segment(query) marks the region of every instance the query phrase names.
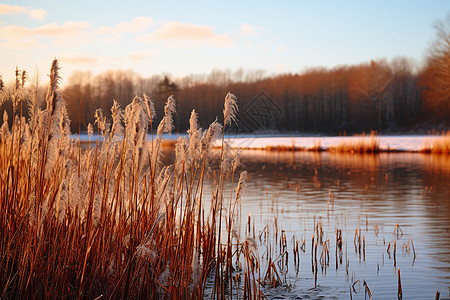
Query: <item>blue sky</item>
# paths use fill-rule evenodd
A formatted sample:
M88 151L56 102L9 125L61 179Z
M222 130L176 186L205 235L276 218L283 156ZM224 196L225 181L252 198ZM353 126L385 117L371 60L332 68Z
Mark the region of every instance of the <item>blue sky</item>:
M433 22L444 18L450 11L449 0L409 1L228 1L118 1L114 0L90 1L83 0L71 1L46 0L24 1L0 1L0 72L7 81L12 78L16 66L33 74L38 67L40 73L47 74L51 61L55 57L59 58L64 80L75 70L90 70L95 74L112 69L130 69L144 76L166 73L179 77L191 74L208 73L215 68L224 69L265 70L268 74L301 72L308 67L332 67L345 64L355 64L375 59L405 56L414 59L420 63L434 38Z

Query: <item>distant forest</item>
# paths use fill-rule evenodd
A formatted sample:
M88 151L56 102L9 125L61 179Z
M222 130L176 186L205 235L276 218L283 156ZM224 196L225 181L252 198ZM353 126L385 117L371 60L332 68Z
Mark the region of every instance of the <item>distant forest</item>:
M65 81L63 89L68 108L72 132L85 131L89 123L94 123L94 111L100 107L110 118L110 109L115 99L124 108L137 96L147 95L156 105L157 123L163 115L163 107L168 96L173 95L177 102L177 113L174 120L177 132L185 132L189 126L189 115L193 108L198 113L200 125L205 128L216 118L223 118L222 113L224 98L229 91L235 94L239 102L240 116L236 132L262 131L340 134L350 134L373 130L382 133L407 132L422 132L448 130L450 126L450 16L447 24L437 23L437 39L428 52L425 63L420 67L407 58L399 57L389 60L377 60L350 66L346 65L333 68L312 68L297 74L286 74L266 76L264 71L224 70L213 70L209 75L191 75L177 80L168 75L156 75L146 78L130 71L114 70L94 76L89 72L76 71ZM11 105L9 101L1 106L11 112ZM32 82L28 86L22 80L22 88L31 90Z
M288 74L266 77L262 71L245 73L241 70L235 72L215 70L206 76L190 76L174 81L167 75L155 76L144 78L130 71L111 71L95 76L87 72L76 72L70 78L64 89L65 97L68 105L73 131L77 133L80 119L82 131L88 123L92 123L95 110L100 107L108 113L114 99L123 107L129 104L135 96L141 96L145 93L156 105L157 118L163 116L164 103L168 96L173 95L177 102L177 114L175 118L176 131L184 132L188 129L190 112L194 108L199 116L200 123L204 128L216 118L221 119L224 99L228 91L234 93L238 97L241 118L236 132L261 131L348 134L372 130L379 132L425 132L432 129L441 130L449 128L450 114L449 95L444 99L433 90L439 79L432 61L424 68L418 71L413 63L405 58L396 58L391 61L379 60L352 66L342 66L331 69L315 68L307 70L300 74ZM264 102L268 102L268 107L264 107ZM264 98L261 103L259 96Z

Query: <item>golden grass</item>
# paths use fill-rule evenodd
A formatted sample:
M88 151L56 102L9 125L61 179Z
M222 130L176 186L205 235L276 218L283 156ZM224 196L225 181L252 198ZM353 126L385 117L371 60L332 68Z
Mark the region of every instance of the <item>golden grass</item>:
M404 150L385 148L380 148L380 141L379 136L375 131L371 131L371 133L367 135L365 133L346 138L345 136L340 139L344 140L335 146L322 147L319 139L312 147L295 146L294 142L292 145L269 145L258 147L244 147L240 149L255 150L261 150L269 152L299 152L303 151L316 152L326 152L352 154L368 154L391 153L403 152L414 153L422 153L448 155L450 154L450 131L444 132L440 135L436 135L432 136L426 141L424 146L419 150ZM220 146L214 146L219 149L220 149Z
M368 153L375 154L381 152L379 144L379 140L376 132L372 131L369 136L364 133L360 135L355 135L353 139L348 139L342 142L336 146L332 146L328 148L322 147L319 140L314 146L308 148L304 147L295 146L295 144L289 145L268 145L264 147L260 148L246 148L244 149L259 150L263 150L271 152L288 152L303 151L320 152L327 151L335 153L349 153L364 154Z
M90 141L85 150L81 152L81 145L70 139L69 123L65 103L58 88L59 82L58 64L55 59L51 68L49 90L42 100L37 93L26 94L22 84L9 93L2 95L4 100L13 102L13 124L11 130L5 120L0 130L0 212L0 299L25 299L48 298L63 299L128 298L143 298L202 299L206 280L215 274L215 294L224 297L226 281L231 280L231 258L237 253L231 249L231 229L239 212L238 203L246 177L240 179L235 191L224 191L225 174L235 174L240 159L223 143L223 126L215 121L205 132L198 128L196 113L192 112L189 140L181 138L176 143L171 141L169 146L175 147L175 162L167 167L161 164L161 148L168 146L161 140L162 134L172 129L172 115L175 109L174 99L169 97L165 109L165 115L159 126L152 142L146 142L147 131L153 119L153 105L147 97L136 98L123 110L114 102L112 124L108 124L101 110L96 111L97 136L89 129ZM218 138L222 138L222 146L214 194L203 195L203 184L210 158L212 143ZM231 93L226 96L226 121L232 123L236 110L236 99ZM29 101L30 120L22 118L22 106L16 104ZM255 289L256 281L246 273L251 271L250 266L243 274L248 280L247 284ZM227 231L227 248L223 249L220 234L223 228ZM226 227L222 214L225 198L228 203ZM243 257L248 260L249 251L243 251ZM245 249L244 242L235 246Z
M345 153L380 153L379 141L376 132L372 131L367 137L365 133L361 135L356 135L353 137L358 137L358 139L350 140L342 142L338 145L334 147L330 147L329 150L330 152Z
M298 151L302 151L305 149L300 147L295 147L294 145L290 146L284 145L269 145L265 147L262 149L267 151L274 152L285 152Z
M444 132L439 136L434 136L434 138L430 141L428 141L420 152L426 153L439 154L446 154L446 155L450 154L450 131L446 131L448 132Z

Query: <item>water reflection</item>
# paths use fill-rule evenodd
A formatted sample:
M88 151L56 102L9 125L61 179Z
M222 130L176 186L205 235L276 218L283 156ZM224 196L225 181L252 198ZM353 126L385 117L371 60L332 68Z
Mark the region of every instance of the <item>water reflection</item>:
M349 299L349 285L357 282L352 289L353 299L363 299L365 292L364 280L376 299L391 299L396 297L397 287L397 268L401 269L404 298L424 299L433 297L438 289L443 297L449 296L450 272L450 158L445 156L410 153L384 153L377 155L361 155L320 152L271 152L246 150L242 154L242 169L249 172L248 191L242 201L241 231L245 232L248 215L252 218L257 234L265 228L284 230L291 248L293 239L306 241L305 253L301 252L298 273L290 251L287 285L263 291L268 298L301 299L333 298ZM316 274L311 254L311 242L315 227L319 222L323 226L324 240L329 240L331 252L330 265L318 268ZM336 229L342 229L343 249L342 260L336 258ZM360 230L366 245L364 252L354 250L355 229ZM210 194L210 184L214 179L214 170L205 187L205 196ZM398 223L403 233L398 236L394 232ZM229 179L224 188L227 192L232 189ZM268 250L261 243L261 254ZM396 241L396 256L393 255L393 245ZM208 196L203 200L208 203ZM169 160L174 159L167 154Z
M260 151L243 151L243 168L250 173L249 189L243 208L243 215L250 214L256 218L256 222L266 224L275 218L289 232L310 240L315 220L322 220L331 237L337 228L345 229L344 237L350 246L353 242L354 228L363 228L369 245L367 259L352 271L355 277L358 273L373 285L386 286L386 297L391 297L388 286L395 291L395 271L392 267L392 262L385 266L387 245L397 239L392 233L398 223L404 232L404 236L398 240L399 251L402 255L397 262L403 269L402 273L404 294L416 297L434 295L436 290L440 290L442 295L446 295L450 282L450 184L450 158L446 156L427 155L410 153L400 154L361 155L306 152L277 153ZM329 286L336 284L329 276L322 278L322 284ZM412 266L411 239L418 254ZM383 291L377 290L374 295L383 296ZM334 280L343 281L343 275L337 276ZM338 288L344 291L344 286L337 284ZM375 228L381 232L375 236ZM348 293L341 298L348 298Z

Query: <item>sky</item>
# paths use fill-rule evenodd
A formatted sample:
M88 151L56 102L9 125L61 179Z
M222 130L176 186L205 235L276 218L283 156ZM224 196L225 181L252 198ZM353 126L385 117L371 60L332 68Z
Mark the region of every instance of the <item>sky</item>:
M236 71L241 67L244 71L263 70L269 75L284 73L300 73L309 67L328 67L356 64L376 59L391 59L397 56L405 56L421 63L435 36L433 22L443 20L450 11L450 0L421 0L335 1L330 0L264 1L233 0L223 1L191 1L171 0L167 1L81 0L72 1L54 0L17 0L0 2L0 73L5 81L12 80L16 66L31 73L48 74L51 62L56 56L60 63L64 83L74 70L89 71L95 74L114 69L131 70L146 77L156 74L169 74L175 78L195 74L207 74L216 69Z

